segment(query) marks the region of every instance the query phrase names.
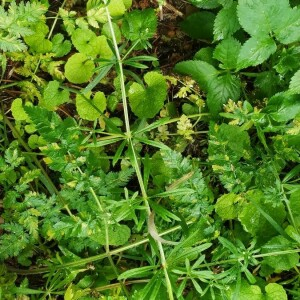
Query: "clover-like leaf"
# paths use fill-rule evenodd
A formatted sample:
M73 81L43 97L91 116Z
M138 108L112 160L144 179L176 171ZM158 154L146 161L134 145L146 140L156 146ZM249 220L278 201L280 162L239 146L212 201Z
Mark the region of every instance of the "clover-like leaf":
M64 103L69 101L69 91L65 90L60 91L59 88L59 82L57 81L50 81L45 88L43 93L43 97L40 101L39 103L41 107L44 107L49 110L53 110L58 106Z
M103 92L97 92L92 100L90 98L91 92L88 93L84 95L77 94L76 99L76 108L78 113L82 119L93 121L97 119L100 115L100 113L104 111L106 108L106 98Z
M155 116L163 106L165 100L167 95L167 84L164 76L156 72L149 72L143 77L148 86L144 88L141 84L135 83L132 84L129 90L129 99L130 105L132 110L135 115L141 118L151 118Z
M77 53L76 53L69 58L65 66L65 75L66 77L70 82L79 84L87 82L91 77L93 73L95 66L92 60L89 59L85 54Z

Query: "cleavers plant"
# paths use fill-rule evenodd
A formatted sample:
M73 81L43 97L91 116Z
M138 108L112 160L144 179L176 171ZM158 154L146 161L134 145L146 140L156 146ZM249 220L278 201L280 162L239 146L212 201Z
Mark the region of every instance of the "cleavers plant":
M298 299L300 295L299 270L300 235L299 148L300 144L299 55L299 1L243 0L189 0L199 10L185 18L180 25L182 30L202 45L192 60L176 63L175 72L190 76L193 80L177 74L165 75L152 48L152 41L168 1L158 1L158 8L133 9L132 0L112 0L64 1L54 14L54 1L2 1L0 12L1 26L0 39L3 101L1 101L0 146L0 299L258 299Z

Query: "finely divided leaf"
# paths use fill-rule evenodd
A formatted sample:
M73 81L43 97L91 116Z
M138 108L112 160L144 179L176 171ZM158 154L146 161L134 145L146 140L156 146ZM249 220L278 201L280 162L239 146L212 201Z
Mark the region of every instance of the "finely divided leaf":
M237 60L241 47L241 43L233 37L230 37L220 42L216 47L214 52L213 57L223 63L219 66L225 69L235 69L237 64Z
M178 63L175 67L175 71L182 74L191 76L199 84L201 89L205 91L207 91L209 83L209 82L217 77L218 72L213 66L206 62L202 61L185 61Z
M215 116L222 110L224 104L228 102L229 98L235 101L239 99L240 95L241 83L239 78L229 73L219 76L210 81L208 86L207 103L210 112Z
M275 41L271 37L267 36L253 36L246 41L242 46L238 59L237 68L242 69L251 66L255 66L260 64L267 60L272 54L276 52L277 48ZM255 26L258 27L260 26Z
M130 88L128 93L130 105L132 110L135 115L141 118L151 118L155 116L163 106L165 100L167 95L167 85L164 76L156 72L148 72L144 77L145 82L147 83L147 87L144 88L141 84L133 83Z
M222 8L218 13L215 19L213 32L214 36L214 41L225 39L235 33L240 27L239 21L238 21L236 9L237 5L238 4L234 3L231 6Z

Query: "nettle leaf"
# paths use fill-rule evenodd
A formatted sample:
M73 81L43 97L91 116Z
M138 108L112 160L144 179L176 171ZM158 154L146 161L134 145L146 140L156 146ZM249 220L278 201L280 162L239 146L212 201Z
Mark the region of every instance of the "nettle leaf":
M200 86L202 90L207 91L209 82L216 78L218 73L218 72L213 66L206 62L202 61L184 61L177 64L176 65L174 70L179 73L182 74L191 76Z
M217 45L214 52L213 57L218 60L222 63L219 67L226 69L235 69L237 65L237 60L241 47L241 43L233 37L229 37L221 42Z
M289 0L272 1L274 0L238 0L237 13L241 25L246 32L253 36L267 36L271 32L277 29L280 25L284 19L285 12L290 10Z
M100 117L101 113L106 109L106 98L103 92L97 92L92 100L90 99L91 93L90 91L89 93L88 93L84 95L77 94L76 97L76 108L79 115L82 119L93 121Z
M62 57L69 53L71 49L72 44L71 43L69 40L64 40L64 38L63 34L59 33L54 35L51 41L52 43L52 52L56 53L55 54L55 57Z
M191 37L195 39L210 40L214 39L213 38L213 26L215 18L215 16L213 13L205 11L202 11L191 14L186 19L180 23L181 29Z
M222 8L218 13L215 19L213 31L214 37L214 41L225 39L233 34L239 29L240 29L240 26L237 15L237 4L233 2L231 6Z
M242 45L238 60L237 68L242 69L251 66L256 66L262 63L267 60L270 56L276 52L277 48L275 41L271 37L267 36L254 36L250 38ZM260 27L258 26L252 26L255 27Z
M139 10L133 10L132 12L125 14L122 24L122 31L125 38L131 41L141 41L142 43L146 41L150 38L152 38L156 31L157 25L157 18L154 10L150 8L141 11Z
M85 55L80 53L76 53L69 58L65 66L65 75L66 77L70 82L79 84L87 82L91 77L93 73L95 66L92 60L91 60Z
M163 106L167 95L167 84L164 76L156 72L149 72L143 77L148 87L143 87L142 85L137 83L133 83L130 87L128 95L130 104L132 110L135 115L141 118L151 118L155 116L160 110Z
M45 88L43 94L43 96L39 102L40 106L45 108L49 110L55 110L57 106L58 106L69 101L69 91L65 90L59 90L60 83L57 81L50 81Z
M222 109L224 104L228 102L229 98L235 101L239 99L240 95L241 83L239 78L228 73L217 77L210 81L208 86L207 101L207 105L209 109L213 116L216 116Z
M277 122L286 122L295 118L296 115L300 113L300 95L298 94L292 95L287 92L283 92L275 95L270 99L267 106L262 112L267 112L271 118Z
M101 53L105 58L109 58L112 56L112 52L110 48L107 43L106 37L102 36L96 36L96 34L92 31L88 29L84 29L78 28L73 33L71 38L74 46L79 52L85 54L85 55L95 57Z
M268 265L274 269L276 273L285 270L289 270L295 267L299 262L299 254L297 253L293 253L281 255L277 255L275 256L273 255L269 252L274 252L286 250L293 249L293 246L291 242L284 237L282 236L276 236L269 241L264 245L262 247L262 253L270 253L270 254L271 255L264 258L263 263Z

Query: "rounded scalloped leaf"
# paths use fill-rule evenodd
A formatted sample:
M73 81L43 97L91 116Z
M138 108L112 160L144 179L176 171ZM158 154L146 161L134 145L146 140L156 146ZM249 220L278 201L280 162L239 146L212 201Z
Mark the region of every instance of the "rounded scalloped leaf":
M109 5L107 7L110 13L111 17L120 17L125 13L126 9L125 5L123 1L124 0L111 0L109 3Z
M160 110L163 106L167 95L167 84L164 76L156 72L149 72L144 76L144 80L147 84L149 86L145 88L141 85L137 83L133 83L130 88L128 93L130 105L132 110L135 115L141 118L151 118L155 116Z
M81 118L86 120L93 121L100 117L100 113L102 113L106 108L106 98L103 92L97 92L92 100L90 98L91 92L90 92L83 95L77 94L76 99L76 108L78 113Z
M92 60L88 59L86 55L80 53L76 53L69 58L65 66L65 75L68 80L72 83L80 84L86 82L90 79L93 74L95 66Z
M99 53L99 49L101 45L99 45L99 41L97 38L96 34L92 31L88 29L84 29L78 28L73 33L71 38L74 46L79 52L93 57L97 56Z

